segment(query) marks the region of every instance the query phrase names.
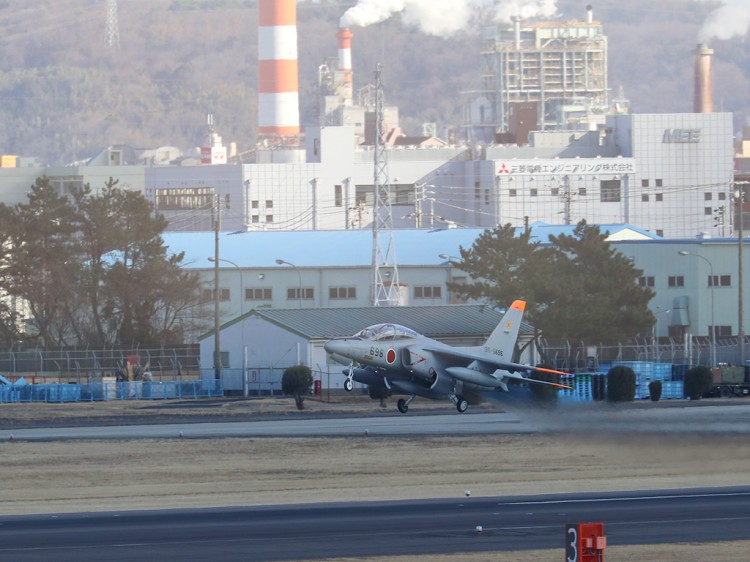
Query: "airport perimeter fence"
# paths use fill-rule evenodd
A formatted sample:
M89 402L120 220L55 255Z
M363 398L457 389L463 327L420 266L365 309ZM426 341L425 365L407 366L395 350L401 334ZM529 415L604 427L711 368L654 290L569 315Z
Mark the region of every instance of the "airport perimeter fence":
M550 363L554 368L570 372L587 372L601 370L601 366L624 361L649 361L655 363L666 363L691 366L700 365L711 366L712 344L710 338L693 336L682 340L670 338L637 338L629 342L610 345L578 341L541 339L539 349L544 361ZM717 338L715 343L717 364L740 365L739 337ZM744 343L744 358L750 358L750 347L746 336Z
M193 399L217 397L224 397L224 390L221 381L209 380L195 380L191 381L97 382L89 383L6 385L0 386L0 403L14 403L37 402L53 403L117 400L153 400L176 399Z
M98 381L103 377L114 376L125 367L127 361L134 362L150 372L153 380L168 380L195 379L199 378L199 347L195 345L183 345L165 348L117 348L96 350L69 348L21 349L0 352L0 374L13 381L23 376L29 383L64 382L85 383Z

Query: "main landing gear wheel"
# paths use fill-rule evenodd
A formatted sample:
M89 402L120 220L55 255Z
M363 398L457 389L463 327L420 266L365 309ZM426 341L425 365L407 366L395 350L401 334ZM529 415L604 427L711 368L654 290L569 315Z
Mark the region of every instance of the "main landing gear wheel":
M463 397L459 396L457 401L456 404L457 409L459 413L465 413L468 408L468 402Z
M409 411L408 410L409 406L414 399L416 395L412 395L407 399L399 399L397 403L397 407L400 413L405 414Z
M352 391L353 387L353 383L351 379L346 379L344 383L344 387L345 391L350 392Z

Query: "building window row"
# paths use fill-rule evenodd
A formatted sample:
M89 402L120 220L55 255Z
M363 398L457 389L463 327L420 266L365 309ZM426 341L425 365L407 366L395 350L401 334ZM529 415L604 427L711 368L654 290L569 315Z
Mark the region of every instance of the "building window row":
M272 288L266 287L261 288L245 288L245 300L261 300L268 301L272 300Z
M214 289L204 289L202 293L202 298L204 302L209 302L215 300L215 293ZM219 292L219 301L230 301L230 290L226 288L221 288Z
M314 289L311 287L295 287L287 289L287 300L314 300Z
M273 301L273 289L269 287L244 287L244 300L249 301ZM414 286L414 299L442 299L442 287L438 285ZM357 296L357 288L353 286L329 287L329 300L355 300ZM308 300L314 300L314 287L289 287L287 291L287 300L291 301ZM202 291L203 302L212 302L214 298L214 289L207 288ZM220 301L226 302L231 300L231 290L227 288L222 288L219 295ZM653 277L651 281L653 287Z
M329 299L334 300L351 300L356 299L356 287L329 287Z
M708 287L731 287L731 275L709 275L707 279ZM684 276L680 275L673 276L668 276L668 287L673 288L679 288L685 286ZM641 276L638 280L639 286L651 288L655 287L655 276Z
M708 275L708 287L731 287L731 275Z
M198 187L196 188L179 188L157 189L155 192L155 209L161 211L176 211L194 209L210 209L214 207L214 203L215 191L213 187Z
M669 276L668 279L668 286L671 287L684 287L684 276Z
M654 186L657 187L663 187L663 180L659 178L658 178L654 180ZM641 182L641 186L644 187L649 187L650 185L650 180L648 179L642 179Z
M428 299L434 299L441 298L442 293L441 286L414 286L414 298L417 299L423 298Z

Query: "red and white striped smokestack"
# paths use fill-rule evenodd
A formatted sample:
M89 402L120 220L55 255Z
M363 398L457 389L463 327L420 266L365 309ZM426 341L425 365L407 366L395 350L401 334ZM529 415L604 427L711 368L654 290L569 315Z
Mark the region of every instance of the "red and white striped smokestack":
M296 136L300 133L299 112L297 42L297 0L259 0L259 120L258 127L259 135L276 136Z
M714 52L705 43L699 44L694 52L694 113L711 113L713 109L712 94L712 71L711 58Z
M346 98L351 99L353 95L352 72L352 65L351 42L353 35L349 28L340 28L337 34L338 42L338 69L341 73L343 80L341 95Z

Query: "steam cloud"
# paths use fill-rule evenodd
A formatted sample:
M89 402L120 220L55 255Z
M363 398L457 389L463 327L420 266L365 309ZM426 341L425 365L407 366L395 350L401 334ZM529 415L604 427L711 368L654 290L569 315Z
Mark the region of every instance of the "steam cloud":
M703 25L699 33L699 42L707 42L712 39L726 40L738 36L742 36L746 34L750 28L750 2L747 0L720 0L721 6L712 11ZM715 0L698 0L704 2L710 2L715 5Z
M359 26L363 27L384 21L396 14L400 13L405 24L432 35L450 35L468 27L474 21L510 22L512 16L520 16L525 19L535 17L553 17L556 13L556 0L467 0L463 1L449 0L359 0L357 4L345 12L340 22L341 27Z

